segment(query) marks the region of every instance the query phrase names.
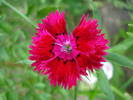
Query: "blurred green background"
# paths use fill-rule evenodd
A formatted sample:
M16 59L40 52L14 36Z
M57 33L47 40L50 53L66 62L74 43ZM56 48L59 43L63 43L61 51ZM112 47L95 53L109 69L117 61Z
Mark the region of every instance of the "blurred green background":
M133 100L133 39L133 0L5 0L0 0L0 100L73 100L74 89L66 90L60 87L56 87L50 86L46 76L39 75L37 72L33 72L30 66L30 62L31 63L28 59L29 54L28 53L28 47L31 42L31 36L33 36L35 32L36 23L40 22L42 18L46 18L45 17L48 13L57 9L60 11L65 11L65 15L68 23L67 28L70 33L77 24L78 24L80 19L83 14L89 14L93 18L97 18L101 27L105 33L108 33L107 37L110 41L110 50L108 50L109 54L106 58L113 64L114 69L113 73L113 77L109 82L105 75L102 71L97 71L96 73L98 77L98 81L93 88L89 88L89 85L84 83L80 81L78 85L78 100Z

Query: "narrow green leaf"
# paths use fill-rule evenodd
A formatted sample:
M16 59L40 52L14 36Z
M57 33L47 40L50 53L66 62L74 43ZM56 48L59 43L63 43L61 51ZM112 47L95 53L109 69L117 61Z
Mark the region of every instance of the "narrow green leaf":
M128 36L133 37L133 32L126 32Z
M110 86L108 81L107 78L102 70L99 70L97 74L98 76L98 83L102 92L106 95L107 100L115 100L115 98Z
M133 24L128 24L129 27L133 27Z
M133 61L126 57L122 55L120 55L116 53L108 53L110 54L106 56L107 59L115 62L121 65L122 66L130 68L133 68Z
M133 43L132 38L128 38L130 39L127 39L116 45L109 49L109 51L114 52L120 53L124 53L127 49L133 45Z
M19 15L24 19L30 24L34 27L36 27L36 24L25 15L22 13L12 5L5 0L2 0L2 3L11 9Z
M121 97L122 100L133 100L131 96L127 95L121 91L117 88L113 86L111 86L112 91L117 95L120 97Z
M123 93L120 92L122 91L120 91L116 88L113 86L111 86L112 91L114 91L114 93L115 93L122 98L125 99L125 95L124 97Z
M132 77L130 78L123 84L122 89L125 89L129 86L131 86L129 85L133 83L133 77Z

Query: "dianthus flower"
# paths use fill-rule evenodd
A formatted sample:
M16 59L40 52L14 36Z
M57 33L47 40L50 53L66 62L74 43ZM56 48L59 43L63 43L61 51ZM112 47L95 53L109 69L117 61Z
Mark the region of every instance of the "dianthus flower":
M109 47L105 45L109 42L104 38L104 34L101 34L101 29L98 29L98 23L96 19L87 19L87 16L82 16L80 23L71 33L72 34L68 34L66 28L66 22L64 16L64 12L60 13L58 11L50 13L45 19L42 19L42 22L38 24L37 32L35 36L33 38L32 45L30 45L31 50L28 51L31 55L29 58L34 61L32 64L33 67L35 67L34 70L45 75L48 75L48 79L49 79L51 84L55 86L60 85L65 88L69 89L77 85L77 81L81 79L81 75L83 75L87 76L86 70L92 71L95 69L100 69L102 65L101 61L102 62L106 61L105 60L103 56L107 54L105 51Z

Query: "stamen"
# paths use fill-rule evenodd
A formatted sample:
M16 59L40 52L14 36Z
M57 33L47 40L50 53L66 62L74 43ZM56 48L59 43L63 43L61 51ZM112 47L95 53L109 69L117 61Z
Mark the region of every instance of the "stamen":
M58 45L62 47L64 45L57 43L54 44Z

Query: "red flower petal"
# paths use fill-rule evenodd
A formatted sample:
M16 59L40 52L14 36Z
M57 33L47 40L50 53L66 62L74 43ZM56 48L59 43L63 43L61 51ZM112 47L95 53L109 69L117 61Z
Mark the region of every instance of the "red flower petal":
M47 67L46 66L46 70L45 74L47 74L51 84L55 86L58 85L60 85L64 87L65 88L69 88L69 90L72 86L76 86L77 82L78 79L79 81L80 77L80 73L77 67L77 63L76 65L75 61L68 61L64 62L63 60L57 58L53 60L46 65Z
M98 24L96 19L92 20L92 19L87 20L87 17L89 16L83 16L81 19L80 24L75 28L73 32L72 32L74 36L80 38L78 37L85 39L85 40L90 39L95 39L95 35L96 37L101 31L102 30L98 29L97 30Z
M43 31L41 30L46 30L54 36L61 34L66 34L67 33L66 28L66 22L64 17L64 13L59 13L57 10L55 13L53 12L48 15L50 16L47 16L44 20L43 18L42 23L38 24L39 28L37 30Z
M78 63L81 68L88 69L92 71L95 69L97 69L101 68L102 65L101 62L106 60L100 56L92 55L88 56L83 54L80 54L79 57L78 55L76 59Z
M79 62L79 65L85 68L88 68L89 70L98 69L103 65L100 63L105 61L105 60L102 56L106 55L107 54L104 50L108 49L108 47L106 45L108 42L109 41L104 38L104 34L100 34L101 30L98 29L98 25L97 20L93 20L91 19L87 20L87 16L83 16L81 20L79 25L75 28L73 32L72 32L75 37L76 39L77 37L77 48L81 53L79 54L81 55L77 57L77 61Z
M29 50L29 53L33 55L29 57L31 60L38 60L36 61L41 60L46 60L54 56L52 52L54 40L47 32L39 34L38 35L38 36L33 37L33 45L30 46L31 50Z

